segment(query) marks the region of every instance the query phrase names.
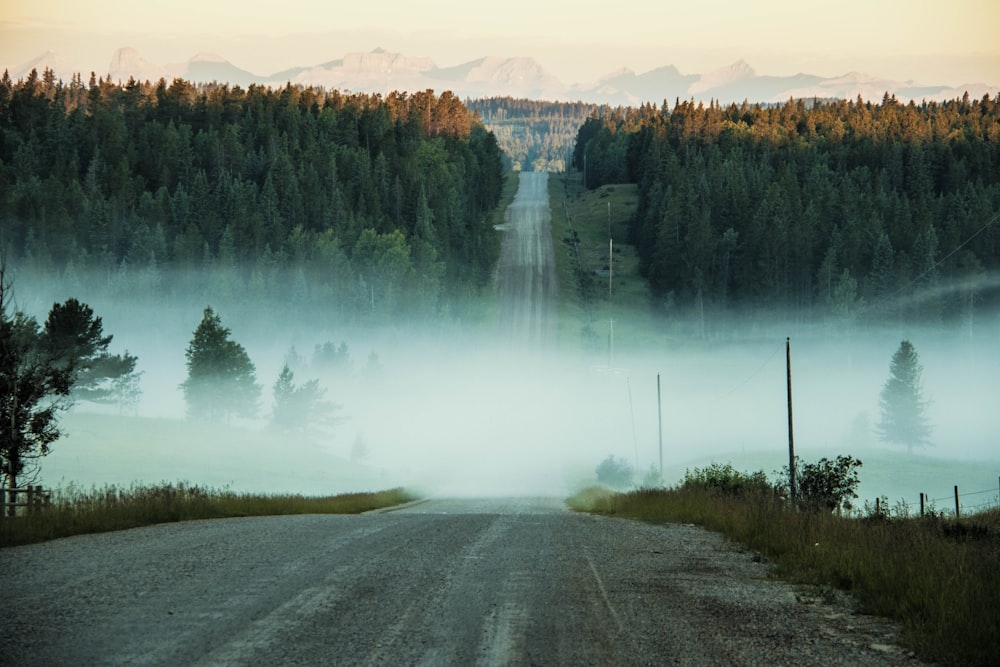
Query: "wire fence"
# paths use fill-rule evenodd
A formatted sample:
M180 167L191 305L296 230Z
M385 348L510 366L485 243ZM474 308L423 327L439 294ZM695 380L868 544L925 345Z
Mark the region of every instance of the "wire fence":
M928 498L927 502L934 506L941 502L945 506L955 504L955 514L972 514L1000 507L1000 483L997 488L962 493L958 493L958 486L955 487L956 493L952 496L940 498ZM971 502L961 500L965 498L977 498Z
M919 505L911 505L906 498L900 498L892 507L887 496L876 497L873 504L866 500L863 508L858 508L858 516L866 516L872 513L883 516L911 517L918 510L920 517L929 513L933 515L961 518L1000 508L1000 483L997 488L960 493L958 485L954 487L954 494L945 497L933 498L924 493L919 493Z

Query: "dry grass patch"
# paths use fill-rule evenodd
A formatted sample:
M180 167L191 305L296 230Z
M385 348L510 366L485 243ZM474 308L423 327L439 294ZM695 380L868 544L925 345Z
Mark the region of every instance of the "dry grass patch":
M151 486L137 485L126 487L107 486L86 491L71 487L54 491L52 504L34 515L0 520L0 547L26 544L75 535L133 528L152 524L190 520L254 516L304 514L353 514L401 504L416 499L413 494L401 488L368 493L351 493L320 497L312 497L292 494L265 495L216 490L180 483Z

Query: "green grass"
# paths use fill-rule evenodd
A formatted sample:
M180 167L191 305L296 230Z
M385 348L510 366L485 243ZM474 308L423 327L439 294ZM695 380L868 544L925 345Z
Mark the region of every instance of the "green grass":
M0 547L15 546L75 535L126 529L161 523L202 519L293 514L354 514L401 504L415 499L414 495L400 488L370 493L351 493L322 497L308 497L300 495L263 495L211 489L180 483L151 486L135 485L126 488L111 486L84 491L72 487L56 490L51 504L32 516L0 519Z
M824 513L794 511L770 494L734 496L703 489L683 488L615 494L599 489L587 489L570 500L573 509L644 521L693 523L719 532L774 561L778 575L794 582L846 590L859 602L863 611L898 620L902 629L901 640L924 659L945 664L978 665L996 664L1000 639L1000 580L1000 509L962 518L960 522L940 517L845 517Z
M111 484L120 488L135 484L151 485L166 481L186 480L205 487L234 489L242 492L273 493L293 493L316 496L394 487L406 484L409 480L386 475L377 465L350 460L351 442L336 430L331 436L282 433L253 423L227 425L178 418L125 416L91 413L74 410L61 417L63 436L53 445L51 453L42 460L39 479L35 482L52 489L73 484L81 488Z
M581 345L601 350L608 349L613 319L615 350L638 349L667 342L669 332L664 329L663 318L656 318L655 307L648 284L639 272L639 261L635 248L628 241L628 224L638 204L637 186L630 184L606 185L594 190L584 190L578 174L552 174L549 180L550 205L552 212L552 231L560 291L560 340L567 345ZM614 242L613 263L609 263L609 216L611 236ZM614 268L609 292L607 270Z
M504 184L499 203L492 213L492 222L495 226L504 222L506 211L515 198L519 185L519 172L512 171L505 174L504 180Z

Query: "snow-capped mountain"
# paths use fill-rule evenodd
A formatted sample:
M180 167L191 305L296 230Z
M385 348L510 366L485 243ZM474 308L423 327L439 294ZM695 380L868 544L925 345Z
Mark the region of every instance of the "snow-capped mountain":
M427 72L428 76L437 83L432 88L441 88L442 84L463 89L462 97L482 97L498 95L497 91L502 89L501 95L539 99L561 99L565 97L567 86L532 59L523 57L511 58L485 57L456 67L446 68L435 68Z
M116 81L184 78L192 81L228 83L245 87L253 83L281 87L288 82L356 92L387 93L392 91L449 90L461 98L504 96L561 101L575 101L632 106L648 102L659 105L676 99L726 103L780 103L792 98L858 98L880 101L887 92L901 101L954 99L966 93L973 97L998 94L1000 84L972 83L956 87L895 81L855 72L828 78L802 73L791 76L760 75L743 59L705 74L683 74L673 66L665 66L640 74L628 69L620 69L590 83L567 85L530 57L486 57L453 66L440 67L429 58L405 55L378 49L368 52L355 52L321 64L293 68L262 76L237 67L219 55L201 53L182 63L160 65L144 60L136 49L126 47L115 51L105 75ZM32 70L52 69L58 78L68 81L75 70L55 53L50 51L10 72L12 78L23 78Z
M757 76L753 68L742 59L727 67L718 69L701 76L687 90L688 94L697 98L709 91L722 89L752 80Z
M114 81L126 81L131 78L140 81L156 81L163 78L169 81L176 77L203 82L225 82L235 85L246 86L258 80L257 76L250 72L237 68L219 55L208 53L199 53L183 63L158 65L145 60L135 48L125 47L117 50L113 55L106 74Z
M123 47L113 53L107 74L114 80L127 81L130 77L140 81L156 81L162 78L171 78L176 75L165 67L151 63L142 58L136 49L129 47Z
M64 59L54 51L49 50L36 58L20 65L9 73L13 79L23 78L34 68L40 76L45 69L52 69L57 79L69 82L76 71L69 62Z

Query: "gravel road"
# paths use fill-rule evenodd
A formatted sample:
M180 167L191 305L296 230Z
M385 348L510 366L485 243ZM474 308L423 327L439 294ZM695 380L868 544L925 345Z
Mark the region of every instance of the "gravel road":
M497 271L497 281L501 323L511 343L542 350L554 343L556 332L558 287L551 233L551 215L547 188L548 174L544 172L520 172L519 187L514 200L505 213L505 223L500 227L505 231Z
M0 635L0 661L5 665L245 665L917 665L892 645L892 628L879 620L851 614L845 607L799 601L792 586L768 579L766 566L731 548L716 534L683 525L658 526L568 512L556 499L431 500L394 511L355 516L264 517L169 524L0 550L0 589L6 612Z

